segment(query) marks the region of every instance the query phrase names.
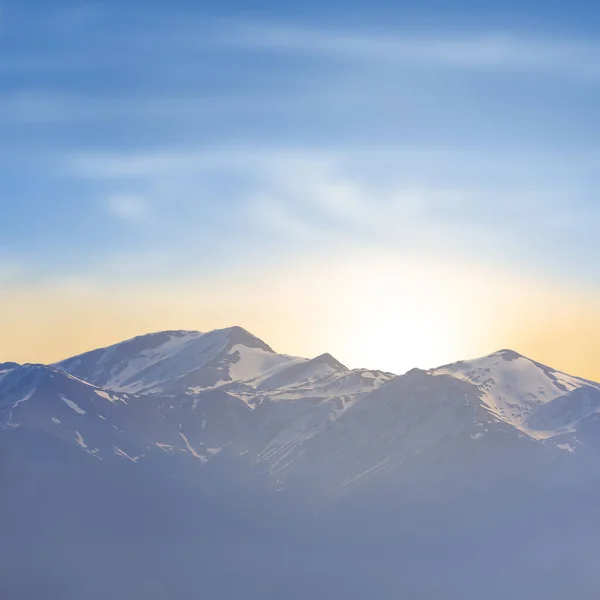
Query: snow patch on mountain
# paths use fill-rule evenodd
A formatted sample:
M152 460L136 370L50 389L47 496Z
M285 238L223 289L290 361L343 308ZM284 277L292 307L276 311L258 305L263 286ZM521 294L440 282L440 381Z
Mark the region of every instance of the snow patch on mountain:
M186 447L190 454L201 461L203 463L207 461L206 457L198 453L198 452L191 444L189 440L186 435L182 432L180 432L180 436L184 442Z
M80 415L84 415L88 412L84 410L83 410L77 403L67 398L61 394L60 396L61 400L75 412Z
M112 395L105 391L103 390L97 389L93 391L95 392L95 394L100 397L107 400L112 403L116 402L120 402L127 403L123 397L118 397L114 395Z
M125 458L134 463L137 463L144 456L139 456L133 457L128 454L123 450L120 448L116 446L113 447L115 455Z
M229 365L229 375L233 381L248 381L272 372L298 360L294 357L287 356L265 351L261 348L251 348L241 344L237 344L229 350L229 355L236 359Z

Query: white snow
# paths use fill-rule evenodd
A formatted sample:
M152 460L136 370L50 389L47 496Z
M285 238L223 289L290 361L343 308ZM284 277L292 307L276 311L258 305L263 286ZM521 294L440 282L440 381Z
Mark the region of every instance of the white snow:
M10 367L8 368L7 368L0 370L0 379L4 378L3 377L11 372L17 368L18 367Z
M184 442L188 450L194 457L200 459L202 463L207 461L206 457L205 457L201 455L193 448L185 434L182 432L180 432L180 436Z
M76 437L76 442L78 445L84 449L88 449L83 437L80 433L79 431L75 431Z
M94 390L96 394L97 395L102 398L107 400L112 403L118 402L122 402L126 404L126 401L123 399L112 395L103 390L99 390L97 389L95 390Z
M172 445L156 442L155 441L155 446L164 451L170 454L174 451L174 447Z
M91 450L87 445L83 437L79 431L75 431L76 437L76 443L84 450L89 454L97 459L102 460L98 453L99 452L97 448Z
M27 401L32 397L36 390L35 389L20 399L16 401L13 405L13 408L15 408L21 404Z
M570 453L574 453L575 451L575 446L568 443L563 443L559 444L555 444L558 449L566 451Z
M228 354L237 356L238 360L229 366L229 374L233 381L246 381L269 374L276 370L293 362L299 359L266 351L260 348L252 348L242 345L234 345Z
M373 476L385 471L390 468L389 464L389 460L386 459L376 464L365 471L351 478L347 478L342 485L347 486L356 482L368 476Z
M85 415L86 411L80 408L76 403L71 400L67 399L66 397L61 394L60 397L63 402L79 415Z
M82 379L76 377L68 373L65 373L68 378L75 381L79 383L90 387L94 387L92 384Z
M129 460L134 463L136 463L143 457L139 456L133 457L128 454L123 450L117 446L113 446L113 450L116 455L123 457Z

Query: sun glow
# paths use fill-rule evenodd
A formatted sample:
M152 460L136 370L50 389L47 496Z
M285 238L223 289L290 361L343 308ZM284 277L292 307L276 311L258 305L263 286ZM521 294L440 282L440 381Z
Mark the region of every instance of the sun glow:
M461 346L460 326L462 309L456 295L451 295L451 285L446 278L435 272L433 266L422 262L409 264L399 260L379 260L375 267L372 263L353 265L350 269L345 295L347 299L347 320L349 325L343 329L340 353L346 355L353 366L361 365L366 367L398 371L418 366L423 368L432 367L451 360L467 349Z
M421 258L379 253L370 255L346 255L343 259L306 263L264 272L259 278L239 272L211 279L173 281L168 284L147 283L119 284L117 288L93 280L22 286L0 291L0 312L16 317L0 323L0 361L49 362L140 334L163 329L197 329L203 331L236 324L244 326L279 352L309 357L328 352L350 367L364 367L401 373L413 367L428 368L510 347L536 359L573 374L599 380L600 374L592 359L600 353L600 318L596 311L600 298L592 292L568 290L560 293L550 284L474 265L449 265Z

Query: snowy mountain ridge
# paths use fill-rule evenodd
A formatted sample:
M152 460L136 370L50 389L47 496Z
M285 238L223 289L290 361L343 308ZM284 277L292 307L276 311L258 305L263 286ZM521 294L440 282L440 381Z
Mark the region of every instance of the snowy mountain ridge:
M549 443L552 450L575 452L586 441L577 433L600 415L600 385L566 375L506 349L478 359L458 362L427 371L416 369L400 376L380 371L347 368L328 353L309 359L280 354L240 326L208 332L168 331L141 336L49 365L0 365L0 422L6 427L27 427L50 434L102 460L117 459L139 462L166 455L185 458L201 465L214 461L248 461L252 470L265 473L277 489L291 489L310 478L323 494L334 494L360 482L395 472L408 460L456 437L478 443L501 432L516 439L523 436L537 443Z

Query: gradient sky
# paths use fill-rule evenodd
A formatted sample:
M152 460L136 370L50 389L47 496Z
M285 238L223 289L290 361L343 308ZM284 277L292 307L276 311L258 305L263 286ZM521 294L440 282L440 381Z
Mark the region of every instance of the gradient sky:
M299 3L248 0L209 2L10 0L1 3L0 25L0 360L49 361L145 332L168 328L205 330L240 323L282 352L311 356L328 350L350 366L376 367L401 372L414 366L428 367L509 347L574 374L600 379L600 11L593 2L485 1L365 2L310 0Z

